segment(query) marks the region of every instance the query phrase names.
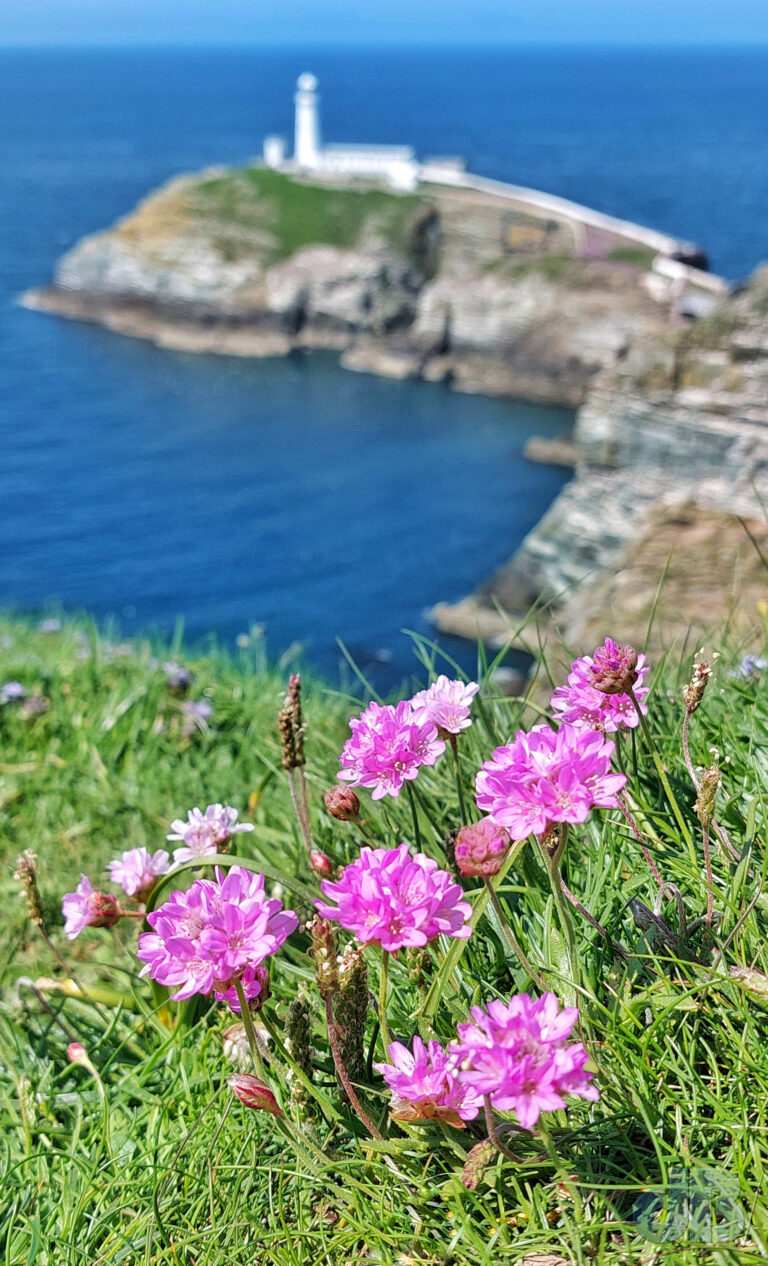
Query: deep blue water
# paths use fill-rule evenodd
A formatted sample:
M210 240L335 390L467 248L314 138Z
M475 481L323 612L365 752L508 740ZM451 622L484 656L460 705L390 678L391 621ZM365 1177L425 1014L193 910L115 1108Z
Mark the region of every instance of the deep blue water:
M237 163L258 152L265 132L290 134L293 84L298 71L311 68L321 78L323 120L327 139L413 143L420 153L461 153L477 172L552 191L702 243L719 272L739 278L768 254L768 51L626 52L207 52L0 52L0 605L39 610L54 602L118 617L125 632L152 626L168 630L181 615L191 636L214 630L228 639L254 622L263 623L274 654L298 638L321 669L335 671L337 634L365 660L378 651L393 657L393 675L413 663L401 627L425 629L424 609L438 599L459 597L508 556L562 486L562 473L525 463L519 453L528 434L557 434L569 424L563 412L451 394L439 387L344 374L329 356L262 362L180 355L13 306L16 293L49 279L56 257L83 234L107 225L168 175L212 163Z

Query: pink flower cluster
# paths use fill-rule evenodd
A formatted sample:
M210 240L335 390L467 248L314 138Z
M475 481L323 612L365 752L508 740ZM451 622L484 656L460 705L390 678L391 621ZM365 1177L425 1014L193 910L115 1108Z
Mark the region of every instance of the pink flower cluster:
M438 1120L459 1128L464 1128L464 1122L475 1118L482 1107L482 1096L460 1078L459 1069L460 1057L456 1052L445 1050L438 1041L430 1041L426 1047L419 1036L414 1036L412 1044L412 1052L399 1042L391 1042L388 1052L391 1063L375 1063L374 1068L381 1073L391 1091L390 1114L394 1119L403 1121Z
M321 887L324 896L338 903L332 906L318 899L314 904L324 918L336 920L362 942L376 942L385 950L395 952L406 946L423 946L441 934L455 938L468 938L471 931L466 922L471 913L471 906L463 897L463 891L447 871L439 869L435 861L420 853L411 856L407 843L393 849L363 848L358 858L344 869L338 881L322 880Z
M445 744L438 736L436 727L432 722L417 723L410 702L402 702L395 706L374 703L369 704L360 717L350 720L352 736L344 745L340 759L342 768L338 775L339 779L372 789L372 799L377 800L386 795L398 796L404 781L416 778L420 766L433 765L445 749Z
M626 783L626 776L610 771L614 744L599 733L564 724L556 732L543 724L528 732L518 731L511 745L496 748L491 760L485 763L476 778L477 803L479 808L508 829L515 840L521 840L532 834L542 835L553 823L583 823L593 807L615 808L618 804L617 796Z
M465 683L458 680L451 680L441 674L427 689L416 694L410 701L415 721L419 724L432 724L436 726L441 737L448 735L457 735L471 725L470 712L472 701L479 688L478 683Z
M175 990L174 999L185 999L197 993L208 994L214 990L222 997L250 970L258 967L270 955L276 952L298 925L297 915L284 909L279 900L265 898L264 876L234 865L226 875L217 867L215 880L202 879L195 882L187 892L175 891L165 903L147 916L152 931L141 934L137 954L145 964L141 973ZM250 977L250 989L257 985L255 997L263 986L256 975Z
M184 846L174 851L174 860L177 864L198 857L215 854L235 834L252 831L255 827L248 823L237 824L238 812L234 808L220 804L208 805L204 813L198 808L193 808L189 813L186 821L178 819L171 823L172 832L167 835L167 839L183 841Z
M561 720L578 727L613 733L623 727L634 728L639 725L638 712L629 694L621 691L620 685L634 677L633 691L643 714L648 712L644 701L650 690L642 684L649 670L644 654L637 655L635 667L629 671L625 662L627 648L621 648L609 638L593 654L576 659L572 664L566 684L556 689L551 700L551 707ZM605 686L612 683L617 684L618 692L606 692ZM600 690L595 684L596 679L604 686Z
M109 863L108 870L112 881L122 887L125 893L139 901L144 901L155 886L158 877L167 873L170 867L170 859L166 850L157 850L152 856L144 847L127 850L117 859Z
M435 1119L457 1126L478 1116L485 1095L499 1111L514 1111L522 1128L532 1129L542 1112L563 1108L568 1094L595 1102L600 1095L585 1067L589 1055L581 1042L568 1043L579 1013L573 1007L560 1011L557 998L549 992L535 1001L527 993L512 997L507 1004L495 999L486 1008L474 1007L471 1012L472 1021L458 1026L459 1039L444 1050L438 1042L430 1042L426 1048L419 1037L413 1039L412 1053L396 1041L389 1046L390 1064L375 1064L393 1093L392 1115L404 1120Z
M460 1079L482 1096L488 1095L492 1106L502 1111L514 1110L521 1125L528 1130L535 1125L541 1112L565 1108L565 1095L572 1095L592 1101L599 1099L599 1092L590 1083L592 1075L585 1068L589 1055L582 1043L567 1043L579 1014L575 1007L560 1011L556 995L548 993L535 1000L526 994L516 995L506 1005L498 1000L491 1001L486 1008L474 1007L471 1011L472 1022L458 1025L459 1041L452 1048L461 1062Z

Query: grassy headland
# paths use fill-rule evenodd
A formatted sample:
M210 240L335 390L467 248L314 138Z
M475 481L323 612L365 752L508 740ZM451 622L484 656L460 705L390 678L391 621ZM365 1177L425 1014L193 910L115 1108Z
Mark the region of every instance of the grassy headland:
M670 657L653 665L648 714L659 766L642 735L621 737L618 759L627 771L636 821L668 888L653 920L656 887L625 821L617 812L601 812L572 831L563 861L570 888L605 931L576 916L577 987L540 862L528 844L497 887L503 914L543 983L565 999L577 997L601 1100L550 1115L555 1162L524 1136L507 1136L521 1162L491 1156L474 1189L459 1181L467 1150L483 1136L481 1120L462 1133L433 1126L387 1127L385 1087L367 1068L360 1086L388 1141L368 1138L336 1090L306 937L300 930L279 954L267 1007L281 1035L298 992L308 997L316 1082L333 1113L308 1112L294 1081L284 1100L287 1119L301 1121L310 1152L298 1157L277 1131L274 1118L230 1099L222 1034L234 1017L223 1007L158 1009L136 969L136 928L88 929L72 944L62 937L59 901L85 870L98 885L108 859L131 847L162 848L170 821L195 804L232 803L256 828L234 842L251 862L283 875L283 896L304 920L312 910L302 891L317 888L292 817L275 722L286 680L264 664L259 643L186 663L196 676L185 699L169 690L162 660L181 656L140 642L120 645L77 623L46 633L21 620L1 622L0 685L15 680L27 693L0 708L0 805L2 809L3 990L0 1014L0 1115L4 1137L0 1236L5 1262L30 1266L257 1266L340 1266L344 1262L470 1266L503 1262L731 1264L762 1260L768 1241L764 1175L768 1160L768 966L764 787L768 770L768 705L764 675L733 675L740 653L727 647L690 726L693 765L723 769L716 813L737 854L734 860L714 846L715 919L702 925L708 895L695 797L681 749L682 691L692 665ZM473 1003L535 987L510 950L496 915L480 917L482 886L469 882L479 928L446 968L439 951L416 964L407 956L391 963L390 1028L409 1041L416 1012L427 1029L445 1041ZM352 861L365 838L354 824L329 818L320 793L333 782L353 703L310 681L305 691L311 823L314 841L337 865ZM474 772L536 712L522 701L500 699L487 684L459 749L464 793L471 805ZM418 774L418 825L423 849L444 863L443 836L460 821L452 767L448 756ZM16 854L35 850L50 936L69 968L58 966L27 921L12 875ZM659 1247L642 1237L633 1207L644 1190L679 1185L682 1172L690 1186L669 1214L683 1221ZM375 844L415 837L406 796L373 803L363 791L362 831ZM691 1221L691 1185L714 1198L718 1223L707 1214ZM98 1007L66 995L70 971L102 1001ZM381 1058L372 1009L366 1026L370 1058ZM722 1226L722 1243L708 1249L690 1240ZM66 1060L71 1041L84 1045L91 1067ZM188 702L207 701L212 713L190 725ZM278 1082L281 1058L272 1046L268 1074ZM365 951L375 991L376 954Z

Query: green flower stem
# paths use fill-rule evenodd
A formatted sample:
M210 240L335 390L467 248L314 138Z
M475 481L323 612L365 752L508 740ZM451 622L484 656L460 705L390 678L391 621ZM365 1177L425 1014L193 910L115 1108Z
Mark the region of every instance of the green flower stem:
M674 816L688 847L693 866L698 867L698 863L692 837L673 792L666 772L663 767L646 719L641 709L633 689L629 688L628 692L636 710L645 741L647 745Z
M495 911L504 934L510 946L527 974L540 990L545 991L546 987L540 975L532 966L527 958L513 933L504 910L501 904L498 894L491 884L490 878L486 876L483 881L489 894L491 903Z
M391 1037L387 1020L388 967L389 963L389 952L382 949L382 959L379 996L379 1022L384 1052L385 1061L389 1062L389 1047L391 1043Z
M251 1013L242 985L240 977L234 982L246 1035L253 1060L258 1074L263 1079L267 1078L261 1053L256 1036Z
M275 1049L286 1066L290 1068L293 1075L301 1083L304 1088L318 1103L330 1119L337 1122L341 1120L341 1115L331 1101L306 1075L290 1054L284 1044L280 1035L265 1011L261 1017L262 1021L274 1044Z
M405 784L411 810L414 834L414 843L417 850L422 851L421 835L418 820L418 815L416 802L413 789L409 780Z
M448 737L453 756L455 775L458 797L459 811L462 824L466 825L468 821L462 784L458 750L457 736L451 733Z
M559 919L566 943L567 954L572 986L578 990L580 982L580 974L578 968L578 958L573 925L568 904L563 889L556 858L550 857L545 841L545 837L536 836L546 869Z

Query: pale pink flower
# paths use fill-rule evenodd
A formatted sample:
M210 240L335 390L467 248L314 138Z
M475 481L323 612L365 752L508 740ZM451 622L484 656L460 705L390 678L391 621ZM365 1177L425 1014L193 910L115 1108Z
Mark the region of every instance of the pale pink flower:
M363 848L357 860L344 868L338 882L321 881L321 890L325 896L336 902L335 907L316 899L315 904L323 918L336 920L362 942L376 942L385 950L395 952L405 946L422 946L441 934L455 938L466 938L472 933L466 922L471 913L471 905L463 899L463 891L447 871L439 869L436 862L422 854L410 855L408 845L404 843L393 849Z
M185 846L174 850L174 862L178 864L196 857L203 857L217 853L235 834L252 831L254 827L249 823L237 823L238 811L229 806L215 804L208 806L203 813L198 807L191 810L186 821L178 819L171 823L172 831L166 837L170 840L182 840Z
M247 969L256 967L277 950L298 925L297 915L283 909L280 900L265 898L264 876L233 865L225 876L217 867L215 880L197 880L187 892L174 891L165 903L146 917L152 931L140 935L137 956L146 964L140 974L148 974L159 983L175 989L174 998L183 999L196 993L207 994L213 991L224 994L244 977ZM255 974L250 984L259 983L259 992L264 986Z
M492 1106L501 1111L514 1111L521 1126L528 1129L534 1128L541 1112L565 1108L565 1095L572 1095L591 1101L599 1099L598 1089L590 1084L592 1075L585 1068L589 1055L582 1043L568 1041L578 1017L577 1008L560 1009L556 995L548 993L534 1001L528 994L514 995L507 1004L495 999L484 1009L478 1006L471 1009L472 1022L458 1025L459 1041L448 1048L460 1062L459 1079L481 1096L488 1095Z
M471 725L470 712L472 701L479 688L478 683L466 683L456 680L452 680L441 674L427 689L416 694L410 701L415 721L420 724L432 724L436 726L441 737L448 735L457 735Z
M87 926L98 927L113 927L122 916L118 901L114 896L93 888L87 876L83 874L75 891L64 895L62 902L62 910L65 920L65 934L68 939L75 939Z
M445 749L445 744L439 738L434 724L416 722L409 702L401 702L396 707L374 703L369 704L360 717L350 720L352 736L344 745L340 759L342 767L338 779L372 789L372 799L377 800L385 795L398 796L404 781L415 779L421 765L432 766Z
M482 1106L482 1097L470 1086L459 1079L458 1072L460 1058L455 1052L447 1051L436 1041L430 1041L426 1047L419 1036L414 1036L411 1051L399 1042L390 1043L388 1052L391 1063L375 1063L374 1067L383 1077L391 1091L390 1113L394 1119L403 1121L438 1120L462 1129L465 1121L475 1119Z
M488 877L498 873L502 866L510 845L510 838L506 829L491 818L485 817L478 822L464 826L459 830L454 843L454 854L456 865L460 873L466 877Z
M650 690L643 683L649 669L644 655L633 652L634 667L630 669L631 658L626 658L631 648L620 647L609 638L590 656L579 657L572 664L566 684L556 689L551 700L551 707L561 720L582 728L594 729L613 734L622 727L633 728L639 726L639 716L631 697L620 689L628 681L634 680L633 691L643 714L647 713L645 700Z
M135 897L138 901L144 901L154 887L158 877L168 872L170 865L169 854L164 850L157 850L152 856L143 846L125 852L118 858L109 863L108 870L112 881L122 887L127 896Z
M584 823L593 807L616 808L618 794L626 783L626 776L610 771L614 745L600 733L564 724L556 732L543 724L528 732L518 731L510 745L497 748L491 760L485 763L476 778L477 805L498 823L508 828L514 840L521 840L532 834L541 835L554 823Z

